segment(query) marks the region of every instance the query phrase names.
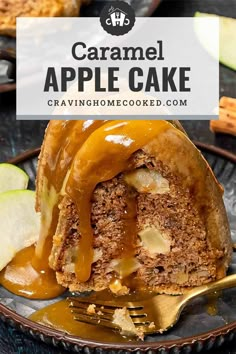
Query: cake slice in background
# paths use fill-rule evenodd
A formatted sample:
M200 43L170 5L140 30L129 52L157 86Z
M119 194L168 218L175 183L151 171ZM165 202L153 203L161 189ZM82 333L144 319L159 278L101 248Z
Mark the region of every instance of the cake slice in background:
M0 35L16 36L16 17L69 17L78 16L79 14L80 7L83 1L77 0L13 0L0 0Z

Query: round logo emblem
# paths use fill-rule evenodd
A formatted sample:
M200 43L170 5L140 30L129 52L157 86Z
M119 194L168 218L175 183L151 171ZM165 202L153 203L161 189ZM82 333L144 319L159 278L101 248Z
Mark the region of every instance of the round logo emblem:
M103 28L109 34L118 36L123 35L129 32L133 28L135 21L135 13L132 7L127 3L123 1L112 1L107 4L102 10L100 17L100 21Z

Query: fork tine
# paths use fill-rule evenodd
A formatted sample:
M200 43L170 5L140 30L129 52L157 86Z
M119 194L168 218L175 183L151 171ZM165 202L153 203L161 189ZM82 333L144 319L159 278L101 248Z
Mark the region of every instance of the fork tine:
M93 316L75 312L74 320L91 324L95 325L99 325L115 329L120 330L120 328L112 322L112 318L106 318L102 316ZM150 323L150 321L141 322L139 321L133 321L134 325L138 327L144 327L149 325Z
M106 307L110 308L115 309L115 308L124 307L124 305L120 305L113 303L115 302L101 301L97 301L96 299L84 298L68 297L70 298L66 298L73 303L82 303L87 304L87 306L94 303L97 305Z
M137 314L136 311L137 310L129 310L129 314L131 318L143 318L147 316L145 313L141 313ZM112 315L114 314L114 310L109 309L105 308L102 309L100 308L97 309L102 312L104 314L112 314Z
M114 320L113 319L113 315L111 314L105 314L99 315L95 313L96 314L87 314L83 309L77 308L76 309L72 309L72 313L76 315L83 315L88 316L92 318L97 319L97 320L102 319L110 321Z
M96 299L92 300L89 298L84 297L84 298L69 297L66 299L73 303L83 303L88 305L94 303L97 305L102 306L105 308L109 309L109 308L113 309L126 307L129 310L139 310L143 309L143 306L139 305L135 305L131 303L127 302L122 302L124 303L119 302L109 301L97 301Z
M137 326L149 326L151 322L149 321L147 321L141 322L137 320L133 320L134 325Z
M103 320L112 322L113 320L113 315L111 314L100 314L102 315L94 314L86 314L83 309L78 309L74 310L73 308L72 313L79 317L82 316L86 316L90 318L96 322L98 324L100 320ZM133 316L132 320L134 324L134 325L141 326L149 325L151 321L147 321L143 320L142 322L143 317L139 318L134 318Z
M85 315L79 314L75 316L74 315L74 320L90 324L95 325L101 325L101 326L109 328L119 330L117 329L120 329L109 320L95 318L97 319L95 319L89 315Z
M89 305L84 303L77 301L75 303L73 299L71 302L70 300L69 307L72 308L79 308L87 310L88 306Z
M80 313L85 313L88 307L88 305L84 303L79 303L81 302L77 301L76 304L75 306L72 300L69 305L69 307L73 309L74 313L75 312L78 310L76 309L83 310L82 312L80 310ZM115 309L104 308L98 307L97 309L103 313L101 314L106 314L113 315ZM139 314L135 313L134 314L132 310L129 310L129 314L131 318L143 318L147 316L145 313L141 313Z

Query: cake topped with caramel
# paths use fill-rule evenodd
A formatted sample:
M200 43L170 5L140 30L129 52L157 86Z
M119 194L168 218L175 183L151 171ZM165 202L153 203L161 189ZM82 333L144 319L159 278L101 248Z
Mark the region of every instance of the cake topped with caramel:
M170 294L182 293L189 288L210 282L225 276L231 254L231 243L228 223L222 197L222 190L205 160L183 131L167 121L98 121L89 120L85 121L51 121L47 128L39 160L37 180L37 210L41 212L41 234L34 253L39 264L52 268L56 273L57 282L71 291L81 292L91 290L97 291L107 289L119 295L126 294L133 290L141 289Z
M39 157L36 188L36 211L40 213L40 230L36 228L38 234L31 238L30 229L25 240L21 231L22 240L17 240L16 247L19 251L9 264L10 254L0 274L0 283L15 294L31 298L45 299L56 297L68 289L74 292L109 290L117 295L125 295L135 291L174 294L180 294L191 288L217 280L225 276L231 257L231 241L229 227L222 197L223 192L206 161L184 132L179 124L175 122L148 120L127 121L123 120L112 121L100 120L72 121L49 121ZM21 213L25 219L27 214L38 225L38 219L29 208L27 200L33 205L34 201L32 193L25 194L25 205L28 209L28 214ZM37 240L36 244L29 243L30 239ZM14 231L11 238L17 237ZM25 180L21 173L21 179Z

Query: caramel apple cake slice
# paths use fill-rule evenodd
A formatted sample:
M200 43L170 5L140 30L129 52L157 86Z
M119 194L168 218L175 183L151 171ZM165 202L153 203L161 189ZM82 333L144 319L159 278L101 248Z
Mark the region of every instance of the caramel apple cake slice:
M92 290L98 291L108 288L118 295L126 294L131 290L145 290L173 294L182 293L187 289L219 279L225 276L231 257L231 242L229 228L222 196L223 192L205 159L184 133L171 123L164 121L76 121L59 121L50 123L44 141L39 163L37 206L44 216L42 220L43 241L38 249L39 257L47 244L50 265L56 272L57 282L73 291L82 292ZM45 219L48 219L47 233L44 227Z

